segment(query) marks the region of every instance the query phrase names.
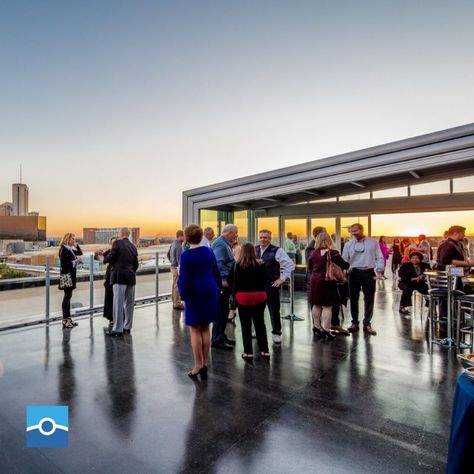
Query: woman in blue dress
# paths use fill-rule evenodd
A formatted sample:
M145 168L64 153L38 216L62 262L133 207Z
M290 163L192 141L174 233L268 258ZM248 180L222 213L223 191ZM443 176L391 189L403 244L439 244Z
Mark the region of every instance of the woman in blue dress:
M178 285L180 294L185 303L185 322L190 328L191 341L194 358L194 367L187 375L193 379L197 379L198 375L203 379L207 378L207 361L210 348L210 337L209 324L217 321L218 309L218 297L221 278L213 251L205 246L200 246L203 234L202 229L196 225L190 225L184 229L186 243L190 243L190 248L181 254L180 261Z

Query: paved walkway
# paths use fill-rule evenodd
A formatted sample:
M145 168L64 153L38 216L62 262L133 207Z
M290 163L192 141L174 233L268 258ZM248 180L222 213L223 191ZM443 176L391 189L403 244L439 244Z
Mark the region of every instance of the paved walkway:
M63 331L60 325L55 324L0 334L0 464L2 472L37 473L61 472L168 473L289 473L293 472L378 473L442 472L445 466L451 409L456 377L461 370L454 355L437 347L430 353L419 316L399 317L388 282L377 295L374 324L380 335L366 338L362 333L328 342L313 339L310 320L294 323L284 321L283 346L273 349L270 364L257 360L252 367L241 360L242 345L238 328L236 353L212 352L208 382L195 383L185 375L192 365L189 337L181 312L172 311L170 303L137 308L132 335L121 340L104 338L102 318L84 319L76 329ZM69 405L69 449L30 449L25 444L25 406L30 405ZM307 317L306 301L301 296L296 303L296 312Z

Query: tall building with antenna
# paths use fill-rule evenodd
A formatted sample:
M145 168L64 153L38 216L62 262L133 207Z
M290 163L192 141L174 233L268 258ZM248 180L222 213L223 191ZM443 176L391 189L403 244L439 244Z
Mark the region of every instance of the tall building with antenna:
M29 189L26 184L18 183L14 183L12 186L12 192L13 216L27 216L29 211Z

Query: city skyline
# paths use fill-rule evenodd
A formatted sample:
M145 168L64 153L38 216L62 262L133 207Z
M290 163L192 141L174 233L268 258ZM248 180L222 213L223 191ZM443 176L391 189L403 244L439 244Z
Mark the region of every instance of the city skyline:
M0 19L0 51L4 65L0 83L0 154L3 163L0 196L8 196L10 184L17 180L19 166L23 163L23 181L30 189L30 207L48 217L48 235L60 235L69 230L79 235L83 227L116 227L124 224L141 228L143 235L172 235L181 225L181 192L189 189L473 122L474 98L474 67L471 57L474 35L470 20L474 12L473 2L461 1L451 4L435 0L428 4L336 1L210 2L111 1L71 3L50 0L40 3L32 1L3 3Z

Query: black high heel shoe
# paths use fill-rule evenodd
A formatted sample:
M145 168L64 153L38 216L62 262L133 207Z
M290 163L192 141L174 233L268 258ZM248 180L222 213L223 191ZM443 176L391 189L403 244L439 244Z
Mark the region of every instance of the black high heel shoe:
M202 380L207 380L208 372L208 368L207 366L203 366L199 371L198 373L201 377Z
M313 326L312 329L314 335L320 337L324 336L324 330L320 329L316 328L318 327Z
M335 334L331 331L327 331L323 330L322 333L323 333L323 337L328 341L331 341L335 339L336 338Z
M200 373L200 371L196 373L193 373L192 370L186 374L192 379L194 380L198 380L198 376Z

